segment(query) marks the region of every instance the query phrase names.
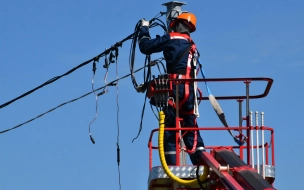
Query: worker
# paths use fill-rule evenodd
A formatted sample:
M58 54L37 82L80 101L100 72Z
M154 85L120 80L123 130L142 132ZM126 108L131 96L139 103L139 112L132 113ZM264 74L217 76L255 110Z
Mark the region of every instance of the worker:
M193 62L194 53L197 53L194 42L190 39L190 34L196 30L196 18L194 14L190 13L183 13L170 23L170 27L173 31L173 32L151 39L149 32L149 22L142 18L141 27L138 38L140 51L144 54L148 55L162 51L166 62L166 67L169 78L176 78L183 79L192 78L195 76ZM194 108L196 99L194 83L187 82L182 84L178 84L179 92L179 117L182 118L181 127L197 127L196 116L194 113ZM204 144L199 132L200 131L182 131L183 140L190 156L192 164L197 165L201 157L201 152L204 151ZM164 137L164 142L165 158L168 165L176 165L176 131L165 130ZM170 104L164 109L165 115L165 127L175 128L176 124L176 114L175 105ZM175 100L176 95L175 92L176 86L173 84L174 91L172 96Z

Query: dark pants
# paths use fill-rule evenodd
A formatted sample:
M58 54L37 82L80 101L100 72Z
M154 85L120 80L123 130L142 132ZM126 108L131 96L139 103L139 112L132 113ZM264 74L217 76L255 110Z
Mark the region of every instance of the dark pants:
M165 131L164 136L164 143L165 155L166 161L168 165L176 165L176 131ZM165 124L166 128L176 128L176 110L172 106L168 106L165 110ZM190 89L189 96L187 100L180 108L180 112L191 112L194 108L194 90L193 85L190 85ZM180 114L179 117L183 119L181 122L181 127L197 127L196 118L194 114ZM195 139L195 131L182 131L183 138L185 145L188 150L192 150ZM200 158L200 151L190 154L190 157L192 164L197 165ZM185 88L184 84L179 84L179 101L183 100ZM197 143L196 147L204 147L203 139L201 137L199 131L197 131ZM173 87L174 90L173 95L175 101L176 94L176 88L174 84Z

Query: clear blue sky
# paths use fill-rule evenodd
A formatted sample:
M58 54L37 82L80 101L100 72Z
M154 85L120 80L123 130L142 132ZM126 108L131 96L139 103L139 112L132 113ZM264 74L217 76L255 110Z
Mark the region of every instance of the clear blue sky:
M265 125L275 128L276 176L275 187L279 189L298 189L302 187L301 177L303 169L302 148L304 144L302 140L303 130L301 119L303 110L304 38L304 2L300 0L287 1L283 0L251 1L190 1L182 8L197 15L197 30L192 36L198 47L207 77L269 77L275 80L269 96L264 99L251 101L251 111L265 111ZM0 104L4 103L95 56L132 33L137 22L142 18L150 19L166 8L160 5L168 1L78 1L55 0L47 1L0 1ZM0 135L0 190L48 190L119 189L116 156L117 123L116 88L112 86L107 94L99 97L98 118L92 125L92 133L96 141L95 146L89 141L88 125L95 116L95 97L92 95L56 110L18 129ZM119 82L119 114L121 161L120 165L122 190L140 190L147 189L148 171L148 137L151 130L158 127L157 121L147 105L142 133L135 143L130 142L137 135L144 95L136 93L129 77ZM64 102L91 91L92 65L90 64L69 75L0 110L0 130L12 127L44 112ZM201 103L200 110L201 116L198 120L200 126L222 126L208 101ZM238 104L233 101L227 102L219 101L231 126L238 126ZM128 75L130 40L120 48L118 75ZM209 85L215 95L236 94L244 94L244 86L217 85L211 82ZM211 135L202 133L206 145L224 144L235 145L227 132ZM103 79L105 72L102 59L97 65L95 81L96 88L104 85ZM144 56L137 52L136 57L136 68L142 67ZM116 79L114 63L110 68L108 81ZM252 93L257 93L263 90L264 86L257 86L252 89ZM162 34L160 29L152 28L151 34ZM158 157L154 156L154 165L159 165ZM137 79L142 82L142 72ZM151 58L160 58L159 53Z

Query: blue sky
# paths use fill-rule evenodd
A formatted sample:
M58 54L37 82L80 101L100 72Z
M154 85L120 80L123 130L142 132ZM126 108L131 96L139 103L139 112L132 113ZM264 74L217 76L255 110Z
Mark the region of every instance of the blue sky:
M192 36L198 47L207 77L267 77L275 79L270 93L266 98L250 101L251 111L265 111L265 125L275 128L276 178L275 187L279 189L297 189L301 187L302 156L301 149L304 144L301 138L303 131L301 123L303 101L304 47L304 2L300 0L288 1L279 0L255 1L190 1L182 8L197 15L197 30ZM160 12L167 10L161 4L167 1L99 1L93 0L89 2L64 0L42 1L28 0L30 1L0 1L0 103L2 104L92 58L132 33L137 22L142 18L150 19ZM98 98L98 118L92 125L92 133L97 143L93 145L89 139L88 126L95 115L95 97L92 95L58 109L18 129L0 135L0 190L46 190L119 189L116 156L117 124L116 87L110 87L108 93ZM135 92L130 78L119 81L119 116L121 159L120 168L122 189L131 189L138 190L147 189L148 172L148 138L151 130L158 127L156 120L148 105L143 122L143 129L138 139L134 143L130 142L137 135L144 95ZM7 129L32 118L62 103L80 96L91 91L92 63L0 110L0 130ZM198 120L199 126L222 126L208 101L204 101L200 107L201 116ZM119 50L118 69L119 78L129 73L129 63L130 41L126 41ZM201 133L206 145L235 145L227 132L210 134ZM234 101L219 101L231 126L238 126L238 104ZM215 95L236 94L244 94L244 85L222 85L211 83L209 85ZM103 86L104 71L102 58L98 65L95 80L95 87ZM137 51L135 64L137 68L143 66L144 56ZM108 82L116 79L114 63L109 70ZM263 92L263 84L253 86L251 93ZM151 32L152 36L163 33L159 28L152 28ZM154 165L159 165L157 154L154 155ZM142 81L142 72L137 75L138 82ZM159 58L162 54L155 54L152 58ZM204 90L205 85L199 85Z

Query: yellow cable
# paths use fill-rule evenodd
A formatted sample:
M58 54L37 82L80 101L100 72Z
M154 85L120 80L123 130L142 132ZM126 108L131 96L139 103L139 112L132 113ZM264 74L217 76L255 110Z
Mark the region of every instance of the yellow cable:
M164 123L165 119L165 115L163 111L160 111L159 114L159 135L158 139L159 151L159 155L162 166L167 175L173 180L182 185L184 185L189 186L198 184L198 183L197 179L189 180L184 180L177 177L171 172L167 164L165 159L164 148L164 128L165 124ZM203 174L199 176L200 181L204 181L207 177L209 173L209 169L206 165L204 168Z

